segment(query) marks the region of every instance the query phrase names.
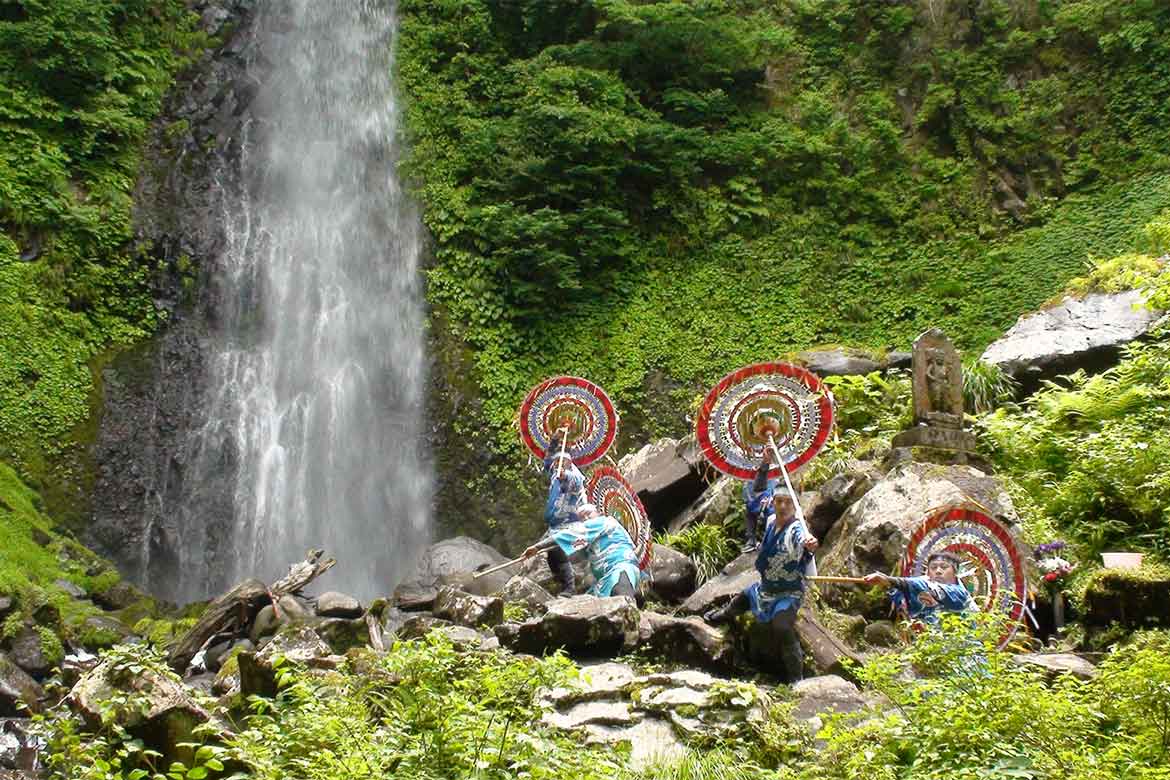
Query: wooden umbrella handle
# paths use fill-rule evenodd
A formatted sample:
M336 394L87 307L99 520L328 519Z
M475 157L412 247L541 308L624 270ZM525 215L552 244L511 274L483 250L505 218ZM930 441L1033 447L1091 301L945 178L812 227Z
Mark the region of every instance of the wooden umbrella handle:
M855 584L867 584L865 579L861 577L839 576L820 575L816 576L808 576L804 578L810 581L826 583Z

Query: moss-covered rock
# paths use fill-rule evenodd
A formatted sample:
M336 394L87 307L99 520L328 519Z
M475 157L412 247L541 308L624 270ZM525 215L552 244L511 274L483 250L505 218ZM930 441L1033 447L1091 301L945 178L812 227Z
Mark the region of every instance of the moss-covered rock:
M1105 629L1113 623L1130 630L1170 626L1170 567L1148 563L1138 569L1102 569L1092 575L1085 585L1082 601L1082 620L1089 631Z

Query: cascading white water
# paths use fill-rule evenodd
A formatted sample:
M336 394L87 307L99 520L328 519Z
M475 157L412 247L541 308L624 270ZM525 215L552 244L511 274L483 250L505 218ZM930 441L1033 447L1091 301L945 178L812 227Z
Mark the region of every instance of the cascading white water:
M223 336L210 368L209 415L192 454L183 492L189 496L207 489L207 481L234 472L231 518L214 531L198 516L185 521L176 596L200 597L244 575L272 580L313 547L321 547L340 561L326 584L365 597L387 593L429 539L430 477L422 441L425 374L423 312L418 267L421 225L397 178L399 107L392 78L396 15L392 0L269 0L259 7L257 61L248 67L258 89L236 177L244 192L224 192L227 245L220 270L217 332Z

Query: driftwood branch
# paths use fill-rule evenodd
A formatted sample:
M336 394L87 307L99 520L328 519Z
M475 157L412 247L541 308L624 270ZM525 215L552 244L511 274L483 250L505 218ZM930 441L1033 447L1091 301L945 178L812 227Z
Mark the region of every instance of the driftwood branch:
M195 626L170 646L167 661L173 669L182 672L208 640L223 632L244 633L261 608L284 595L297 592L337 563L332 557L322 560L323 550L310 550L305 560L290 566L288 574L269 587L257 579L244 580L211 603Z

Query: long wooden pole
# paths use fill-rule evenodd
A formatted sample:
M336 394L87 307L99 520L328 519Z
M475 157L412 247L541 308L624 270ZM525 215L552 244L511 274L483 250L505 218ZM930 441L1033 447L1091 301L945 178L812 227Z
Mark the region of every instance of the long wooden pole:
M473 573L473 579L477 579L486 575L491 574L519 563L525 561L525 556L521 556L516 558L486 569L479 571Z
M853 584L866 584L865 579L860 577L842 576L831 576L827 575L817 576L816 575L806 577L807 580L815 582L828 583Z
M562 439L562 445L560 453L558 457L558 465L557 478L560 479L563 475L563 468L564 458L567 448L567 438L569 431L568 427L561 428L564 432Z

